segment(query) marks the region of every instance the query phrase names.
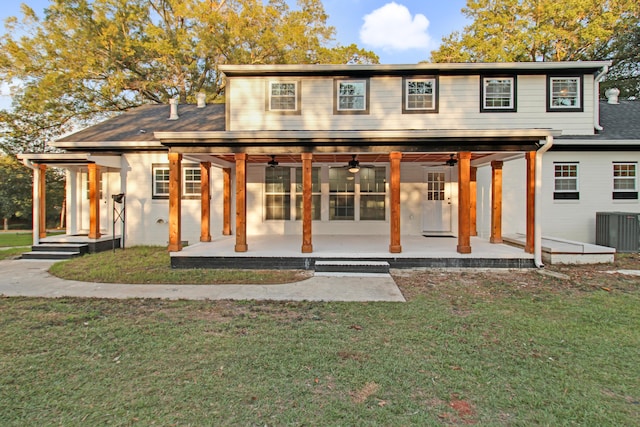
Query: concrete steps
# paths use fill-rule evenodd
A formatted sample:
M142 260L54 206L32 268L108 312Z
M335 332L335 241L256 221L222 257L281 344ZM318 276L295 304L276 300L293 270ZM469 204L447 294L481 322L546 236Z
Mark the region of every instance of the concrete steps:
M324 273L380 273L384 274L389 273L390 266L388 262L384 261L354 260L316 260L315 265L315 272Z
M22 254L22 259L53 260L64 260L80 256L88 253L89 249L88 244L78 243L44 243L32 246L32 251Z

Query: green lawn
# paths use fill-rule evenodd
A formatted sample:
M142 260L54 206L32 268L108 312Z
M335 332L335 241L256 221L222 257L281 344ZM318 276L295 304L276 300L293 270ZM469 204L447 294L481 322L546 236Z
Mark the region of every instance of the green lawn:
M426 271L396 277L408 303L345 303L197 302L149 300L110 301L106 300L2 298L0 304L0 417L4 426L45 425L214 425L218 426L345 425L389 426L404 425L568 425L613 426L640 425L640 295L637 278L601 273L601 267L562 270L571 277L565 280L530 272L494 273Z
M4 232L0 232L0 247L30 246L31 246L33 242L32 231L22 231L18 232L12 231L6 232L2 231ZM61 230L60 232L48 232L47 235L49 236L53 235L62 234Z
M49 270L52 274L65 279L106 283L198 284L240 284L244 283L261 284L272 284L292 282L305 279L309 276L308 272L285 270L271 270L267 271L257 270L199 269L171 269L170 264L170 256L166 247L154 246L136 246L123 250L109 251L92 254L53 264Z

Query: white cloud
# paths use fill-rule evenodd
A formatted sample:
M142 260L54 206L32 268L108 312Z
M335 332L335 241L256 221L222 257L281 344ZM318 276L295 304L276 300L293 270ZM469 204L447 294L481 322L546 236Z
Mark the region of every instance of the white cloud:
M400 51L419 48L424 49L430 48L431 38L428 33L429 21L425 15L417 14L413 17L406 6L392 2L379 8L364 16L364 23L360 30L360 38L363 43L373 47L391 51Z

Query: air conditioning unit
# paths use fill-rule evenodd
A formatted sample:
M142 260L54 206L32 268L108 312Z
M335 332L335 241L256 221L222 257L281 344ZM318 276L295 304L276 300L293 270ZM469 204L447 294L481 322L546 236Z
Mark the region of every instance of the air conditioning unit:
M596 212L596 244L614 248L619 252L636 252L640 251L640 213L622 212Z

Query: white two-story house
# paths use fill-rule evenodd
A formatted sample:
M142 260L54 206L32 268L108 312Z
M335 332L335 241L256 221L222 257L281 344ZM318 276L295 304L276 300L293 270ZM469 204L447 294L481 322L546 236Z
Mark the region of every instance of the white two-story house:
M185 243L209 242L223 235L232 236L234 253L251 255L251 239L260 236L294 236L299 256L314 256L314 240L320 236L385 236L385 245L376 249L392 257L403 253L403 240L411 236L452 236L459 256L474 256L474 238L502 245L504 233L522 233L525 237L524 254L539 264L541 234L563 230L554 212L572 208L576 161L556 153L553 162L547 161L561 141L591 140L600 128L598 86L609 62L509 63L387 65L226 65L219 68L226 75L225 104L144 106L52 143L66 153L22 156L39 176L42 165L65 167L68 172L68 233L95 239L114 232L110 219L112 195L126 194L126 241L130 244L166 244L174 254L183 251ZM635 152L598 169L635 174ZM566 237L592 240L590 232Z

